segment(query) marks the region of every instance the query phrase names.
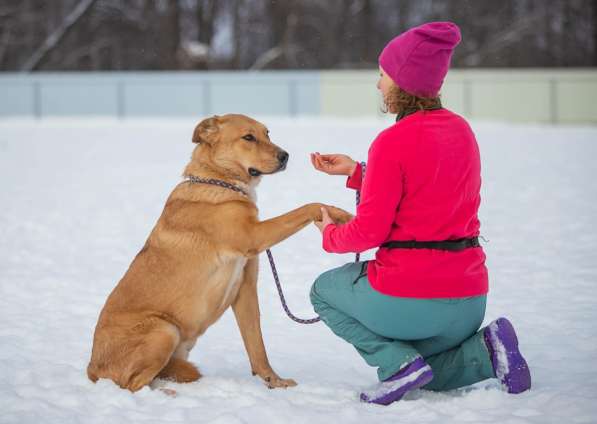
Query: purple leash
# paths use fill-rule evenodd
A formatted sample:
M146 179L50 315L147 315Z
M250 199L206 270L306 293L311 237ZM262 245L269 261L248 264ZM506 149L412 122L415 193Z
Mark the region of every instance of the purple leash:
M289 318L298 323L303 324L311 324L319 322L321 319L320 317L316 317L308 319L302 319L297 317L292 313L288 307L284 296L279 278L272 254L269 248L265 250L267 254L272 271L273 276L280 299L283 308ZM360 192L358 189L356 192L356 205L358 206L360 202ZM365 162L361 162L362 170L362 174L364 177L366 165ZM356 252L355 258L355 262L359 262L360 258L360 254Z
M273 257L271 253L270 249L266 249L266 251L270 264L275 283L277 288L281 303L284 310L290 319L298 323L305 324L312 324L317 322L321 320L321 318L317 317L309 319L302 319L295 316L289 309L286 302L279 279Z

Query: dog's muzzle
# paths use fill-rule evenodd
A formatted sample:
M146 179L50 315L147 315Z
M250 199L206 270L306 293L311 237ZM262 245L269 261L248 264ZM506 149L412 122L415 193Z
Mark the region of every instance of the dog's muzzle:
M289 158L289 154L285 151L282 150L277 153L277 157L279 164L278 168L274 171L269 173L265 173L255 168L251 167L248 169L248 173L253 177L257 177L264 174L272 174L276 172L281 171L285 169Z

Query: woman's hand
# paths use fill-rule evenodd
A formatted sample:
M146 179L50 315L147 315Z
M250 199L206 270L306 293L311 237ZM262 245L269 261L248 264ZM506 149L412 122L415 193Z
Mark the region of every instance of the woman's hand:
M318 152L310 154L311 161L315 169L330 175L342 175L351 176L356 168L357 162L348 156L343 154L325 154L323 155Z
M330 224L334 224L334 222L331 218L326 208L325 207L321 207L322 219L321 221L314 221L314 223L318 228L322 234L326 226Z

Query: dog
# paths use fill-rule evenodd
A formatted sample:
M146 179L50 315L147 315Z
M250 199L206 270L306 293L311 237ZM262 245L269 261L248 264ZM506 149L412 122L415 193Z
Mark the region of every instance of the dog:
M259 376L269 388L296 386L295 380L279 377L270 366L262 338L257 292L258 254L287 238L315 220L322 220L320 207L325 206L335 222L346 223L353 215L341 209L316 203L307 204L275 218L259 221L255 199L255 188L263 175L276 173L285 169L289 154L270 141L269 132L264 125L246 116L230 114L208 118L197 124L191 140L197 144L182 176L190 178L177 185L167 199L164 209L146 242L106 301L95 328L91 358L87 370L88 378L94 382L101 378L109 378L122 388L135 392L159 378L182 383L197 381L201 376L197 368L186 359L197 340L231 305L249 358L252 373Z

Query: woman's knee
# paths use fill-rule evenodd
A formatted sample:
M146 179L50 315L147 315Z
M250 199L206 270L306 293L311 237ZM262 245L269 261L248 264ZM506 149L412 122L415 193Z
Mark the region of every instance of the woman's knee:
M355 277L362 269L362 265L354 263L347 263L345 265L325 271L317 277L311 288L310 297L313 306L331 303L336 297L341 296L348 291L350 291Z
M338 270L343 267L330 269L324 272L317 277L311 287L310 296L311 302L313 306L322 305L328 303L327 299L329 296L330 289L332 285L332 282Z
M326 271L318 277L317 277L311 287L310 294L310 299L313 306L316 307L321 304L326 302L325 301L321 293L321 286L323 285L322 281L325 279L325 275L330 271Z

